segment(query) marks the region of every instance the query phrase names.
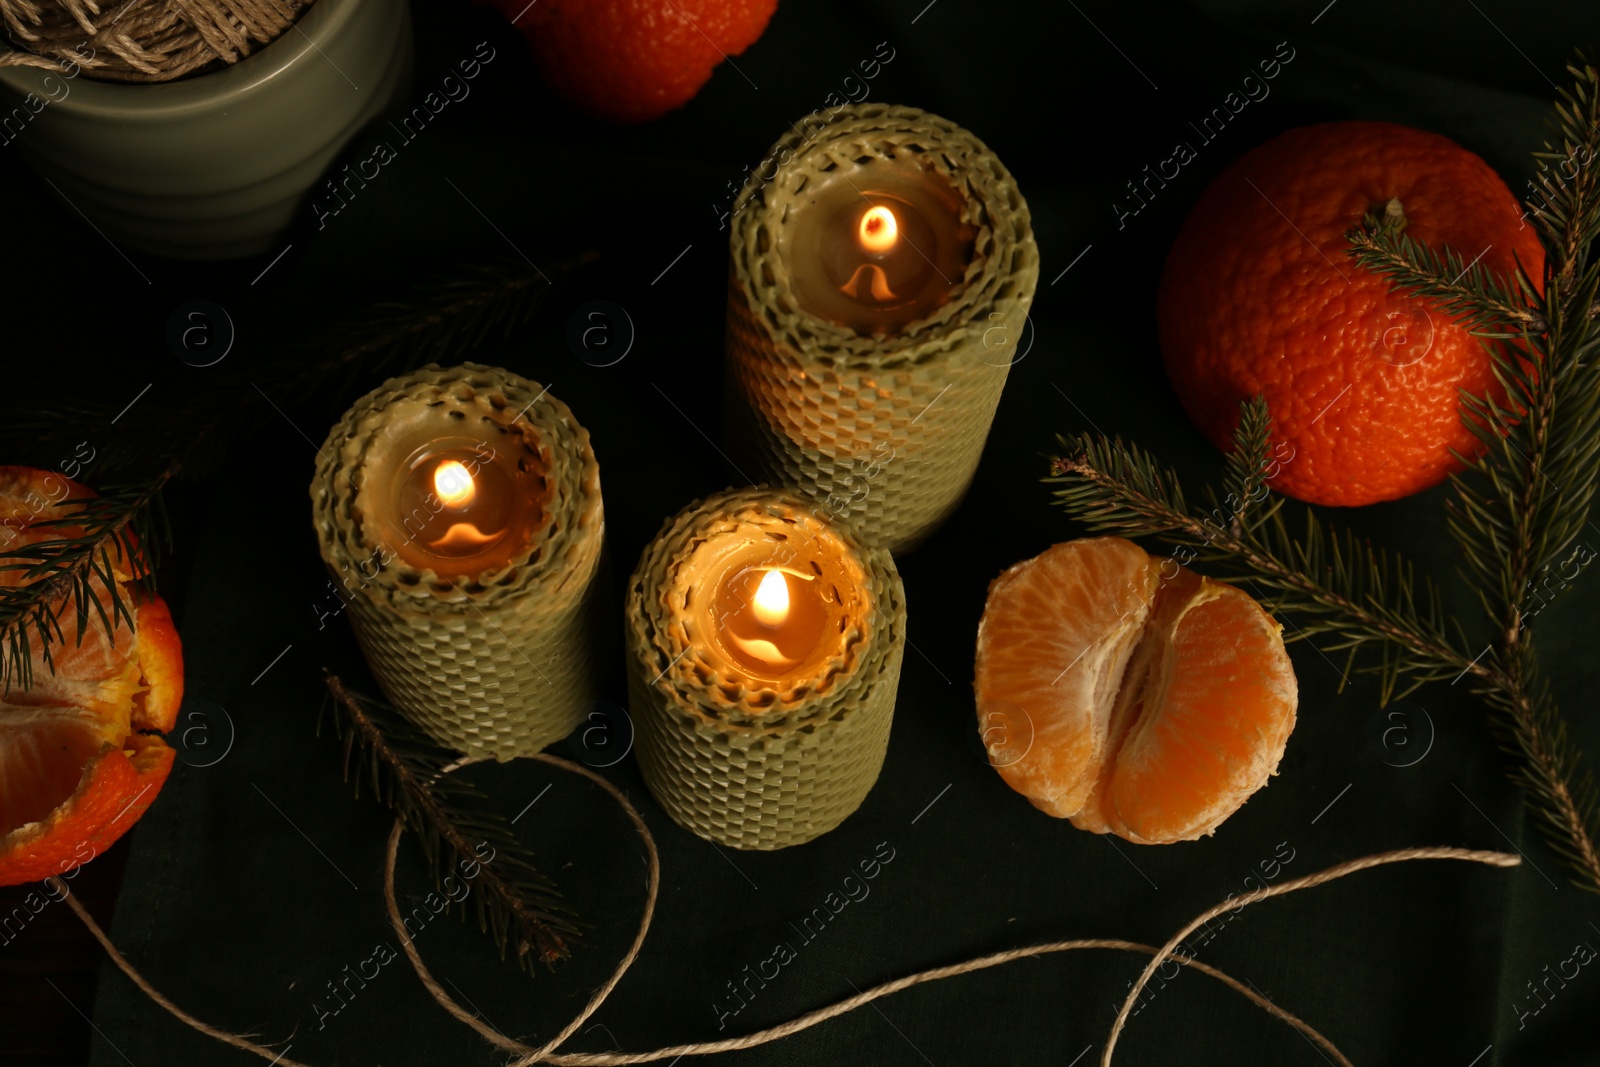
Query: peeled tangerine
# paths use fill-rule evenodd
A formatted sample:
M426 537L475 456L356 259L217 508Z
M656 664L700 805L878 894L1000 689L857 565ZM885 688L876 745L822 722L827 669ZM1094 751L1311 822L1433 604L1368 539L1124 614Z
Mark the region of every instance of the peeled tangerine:
M991 584L977 639L976 684L979 725L992 764L1010 786L1042 810L1084 829L1151 845L1192 839L1211 833L1275 773L1295 721L1298 686L1277 623L1246 593L1150 555L1127 539L1108 537L1065 542L1007 570Z
M137 821L157 795L171 770L174 753L155 732L173 729L182 699L183 675L180 643L165 601L141 591L133 582L140 563L114 551L110 571L135 619L132 629L124 619L110 632L92 607L82 625L70 604L58 614L63 635L52 647L54 671L43 661L35 635L30 632L33 684L24 690L15 676L0 697L0 885L20 884L63 874L103 851ZM73 526L40 526L43 521L69 517L75 508L66 505L95 494L58 474L16 467L0 467L0 551L12 551L27 544L73 536L82 531ZM107 587L97 576L90 584L108 619L114 619ZM0 587L23 585L22 571L0 569Z

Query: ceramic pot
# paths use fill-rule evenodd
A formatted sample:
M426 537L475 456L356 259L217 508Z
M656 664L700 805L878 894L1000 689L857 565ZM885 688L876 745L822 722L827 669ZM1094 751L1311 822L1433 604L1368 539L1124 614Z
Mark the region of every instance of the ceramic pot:
M276 245L310 190L342 148L409 86L414 66L409 4L401 0L317 0L285 35L230 68L158 85L96 82L81 70L73 77L30 67L0 67L0 151L20 151L57 194L119 247L180 259L221 260L261 254Z

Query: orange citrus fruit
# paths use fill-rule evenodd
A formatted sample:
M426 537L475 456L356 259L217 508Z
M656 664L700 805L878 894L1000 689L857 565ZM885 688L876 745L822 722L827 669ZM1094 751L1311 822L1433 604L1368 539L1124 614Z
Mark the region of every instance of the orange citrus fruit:
M61 605L62 639L52 645L53 671L44 661L35 635L30 632L33 684L24 690L15 678L0 696L0 886L24 883L64 873L102 852L137 821L157 795L170 772L175 754L155 732L173 729L182 699L183 673L180 642L165 602L133 585L138 562L118 551L111 561L111 574L135 616L132 629L124 621L110 633L91 607L80 634L77 613L70 605ZM0 550L13 551L24 545L75 535L76 526L39 526L40 521L70 517L73 503L94 496L90 490L54 473L16 467L0 467ZM98 577L90 583L108 618L113 618L109 590ZM0 587L21 584L20 571L0 571Z
M1339 122L1291 130L1245 155L1215 179L1186 220L1169 254L1157 299L1160 340L1169 376L1193 422L1219 447L1230 450L1240 400L1264 394L1271 411L1279 470L1272 487L1314 504L1357 505L1398 498L1436 484L1462 465L1452 452L1474 456L1482 445L1461 422L1459 390L1503 400L1487 350L1428 300L1392 291L1389 281L1358 266L1348 254L1346 231L1397 198L1407 223L1405 233L1437 250L1446 247L1500 277L1510 277L1519 263L1537 282L1542 276L1544 252L1511 191L1481 158L1439 135L1381 122Z
M1042 810L1084 829L1150 844L1189 840L1211 833L1274 774L1296 720L1297 682L1277 623L1245 593L1148 554L1125 538L1103 537L1065 542L1007 570L992 583L978 632L975 681L979 726L992 764L1010 786Z
M777 0L543 0L536 4L523 0L491 0L524 32L543 77L556 93L589 114L614 122L634 123L657 118L687 103L697 94L719 64L743 52L761 37L777 6Z

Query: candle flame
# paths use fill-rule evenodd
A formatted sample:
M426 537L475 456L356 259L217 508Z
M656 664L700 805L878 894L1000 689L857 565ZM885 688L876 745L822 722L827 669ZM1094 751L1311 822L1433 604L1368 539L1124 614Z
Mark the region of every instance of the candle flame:
M464 464L456 460L445 460L436 468L433 480L436 493L443 506L454 508L462 508L472 503L475 496L475 486L470 473Z
M898 227L896 217L888 207L880 205L871 207L862 217L859 229L860 242L867 252L880 255L888 252L895 247L898 237Z
M773 569L768 571L760 583L752 602L752 610L757 621L765 627L774 628L780 625L787 619L791 607L787 583L782 570Z

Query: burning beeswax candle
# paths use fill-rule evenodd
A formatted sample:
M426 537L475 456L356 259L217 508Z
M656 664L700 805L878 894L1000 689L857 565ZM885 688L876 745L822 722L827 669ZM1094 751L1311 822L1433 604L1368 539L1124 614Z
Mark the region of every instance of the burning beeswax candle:
M411 565L453 579L500 567L526 545L544 522L543 506L547 485L539 450L496 434L493 439L445 438L425 442L395 467L393 491L376 501L375 518L386 541Z
M602 565L603 514L597 466L585 432L565 406L536 384L503 370L470 364L450 369L431 367L388 381L357 402L328 436L311 490L322 554L375 678L393 703L439 742L466 753L503 759L534 753L567 735L591 711L596 692L592 652L597 609L606 583Z
M679 824L712 841L738 848L771 849L807 841L836 826L858 807L878 775L885 752L903 651L905 619L903 590L888 552L863 546L856 534L792 492L755 488L721 493L677 515L646 550L630 584L627 603L630 697L640 769L657 800Z
M725 575L710 605L710 614L719 623L710 630L713 639L734 667L756 680L773 681L812 670L830 653L829 630L838 631L853 604L835 589L818 587L826 584L821 564L811 560L812 574L775 559L762 566L743 568Z
M850 522L870 541L900 553L920 543L956 508L973 475L1011 363L1023 341L1039 266L1026 203L1002 163L971 132L914 108L865 103L811 116L772 148L768 165L752 175L734 206L727 342L731 452L752 458L762 478L794 488Z
M970 260L975 228L960 219L960 201L952 187L939 177L896 166L879 166L854 176L838 170L812 188L794 225L790 256L797 300L806 310L863 334L892 334L933 313L950 299Z

